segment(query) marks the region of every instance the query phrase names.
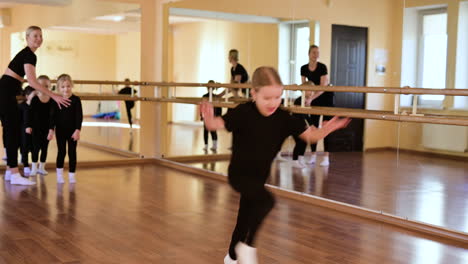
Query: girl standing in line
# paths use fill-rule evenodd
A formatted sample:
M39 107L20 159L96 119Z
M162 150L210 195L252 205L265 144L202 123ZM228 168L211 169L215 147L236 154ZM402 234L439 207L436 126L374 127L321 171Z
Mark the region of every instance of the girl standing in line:
M57 165L57 183L64 183L63 172L67 146L68 144L69 174L69 183L75 183L76 181L75 175L77 160L77 154L76 150L78 141L80 138L80 132L83 119L82 106L80 98L72 93L73 83L71 77L67 74L61 74L57 80L57 87L58 91L62 96L70 101L70 107L60 109L54 105L51 112L50 127L48 138L50 140L52 139L55 131L57 145L58 151L56 163Z

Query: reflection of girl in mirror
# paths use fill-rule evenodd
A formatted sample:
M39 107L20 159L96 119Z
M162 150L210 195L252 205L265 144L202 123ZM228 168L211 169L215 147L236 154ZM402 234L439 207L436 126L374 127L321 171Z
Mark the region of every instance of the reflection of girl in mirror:
M231 83L245 83L248 81L249 77L247 72L243 66L238 62L239 60L239 54L238 50L234 49L229 50L229 61L232 65L231 70ZM242 92L245 93L244 89L242 89Z
M326 65L322 63L318 62L319 56L319 47L315 45L311 45L309 49L309 63L302 66L301 71L302 83L309 81L316 85L321 86L325 86L329 85L328 72ZM313 94L311 106L334 107L334 92L317 92ZM324 138L324 147L325 155L323 161L319 164L322 166L329 166L329 157L328 152L329 146L329 142L328 138ZM313 153L309 162L314 164L316 160L316 143L311 146ZM319 127L320 116L313 115L311 119L312 123L315 127ZM323 121L329 120L333 117L328 116L324 116Z
M305 167L306 163L312 164L311 162L312 160L305 161L304 156L307 146L307 144L298 137L296 136L294 137L295 145L293 152L293 166L301 168ZM312 91L303 91L304 95L305 102L304 103L304 107L310 107L315 93ZM297 114L297 113L293 115L306 121L310 126L313 122L314 115L308 114ZM302 106L302 96L300 96L294 100L294 105L298 106ZM302 84L305 85L314 85L314 83L310 81L307 81ZM312 151L316 151L313 148ZM311 147L312 149L312 144Z

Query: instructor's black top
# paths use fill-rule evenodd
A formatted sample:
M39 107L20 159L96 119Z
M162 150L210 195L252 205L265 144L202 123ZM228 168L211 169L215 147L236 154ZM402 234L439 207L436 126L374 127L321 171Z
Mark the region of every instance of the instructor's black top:
M73 95L69 98L70 100L70 106L59 109L57 104L52 104L52 108L49 128L52 129L57 128L55 129L60 130L70 134L72 134L76 129L81 130L82 120L83 122L83 116L81 100L78 96Z
M301 67L301 76L303 76L307 78L307 80L312 82L316 85L320 85L320 81L321 77L328 74L328 71L326 65L319 62L317 62L317 65L315 70L310 72L309 65L310 64L306 64ZM332 92L324 92L324 93L312 101L311 105L314 106L323 106L330 107L334 106L334 93Z
M24 66L26 64L30 64L34 66L36 66L37 58L34 52L27 46L16 55L13 60L9 63L8 68L10 69L17 74L22 77L24 77L25 73Z
M233 67L231 67L231 76L232 80L234 80L236 75L241 75L241 79L240 83L245 83L248 81L249 77L247 72L244 67L240 64L238 63L235 68Z
M288 112L279 108L271 115L267 117L263 116L258 110L254 102L248 102L239 105L231 111L222 117L225 123L225 127L228 131L233 132L232 154L229 169L229 176L256 175L258 180L265 181L269 174L272 161L280 149L285 139L291 135L297 136L303 133L306 129L306 124L303 120L293 116Z

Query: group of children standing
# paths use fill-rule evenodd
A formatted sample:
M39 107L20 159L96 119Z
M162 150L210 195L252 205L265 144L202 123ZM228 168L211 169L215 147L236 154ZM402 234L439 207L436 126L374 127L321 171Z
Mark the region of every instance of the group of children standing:
M56 160L57 172L57 183L64 183L63 171L64 163L68 144L69 172L69 183L75 183L76 179L75 175L77 159L76 149L78 140L80 139L80 131L83 118L82 109L80 98L72 94L73 81L68 74L61 74L57 80L57 92L62 96L70 100L70 105L67 107L60 107L47 95L28 86L21 92L24 96L24 101L18 104L21 125L20 132L20 145L21 161L24 167L23 172L26 177L30 177L38 175L47 175L48 173L45 168L47 158L49 142L56 136L57 147L58 151ZM47 89L51 89L51 82L49 76L42 75L37 78L39 83ZM31 152L31 165L29 162L29 155ZM5 179L8 180L8 170Z

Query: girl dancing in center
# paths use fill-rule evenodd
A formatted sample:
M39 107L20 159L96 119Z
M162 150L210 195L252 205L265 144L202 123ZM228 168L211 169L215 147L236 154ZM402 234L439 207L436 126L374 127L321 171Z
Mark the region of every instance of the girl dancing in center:
M232 235L229 251L224 260L225 264L258 264L256 251L254 245L257 232L265 218L274 206L274 198L264 185L270 173L270 168L273 160L280 149L284 140L291 135L298 136L306 142L315 142L325 137L332 132L345 126L351 121L347 118L340 119L335 117L318 129L313 126L307 128L304 121L279 108L283 89L281 80L276 70L270 67L260 67L254 72L252 80L252 94L253 102L241 104L222 117L215 117L213 106L207 102L202 103L201 110L207 129L212 131L224 128L233 133L233 141L232 154L228 172L229 183L233 189L240 193L240 203L236 226Z

